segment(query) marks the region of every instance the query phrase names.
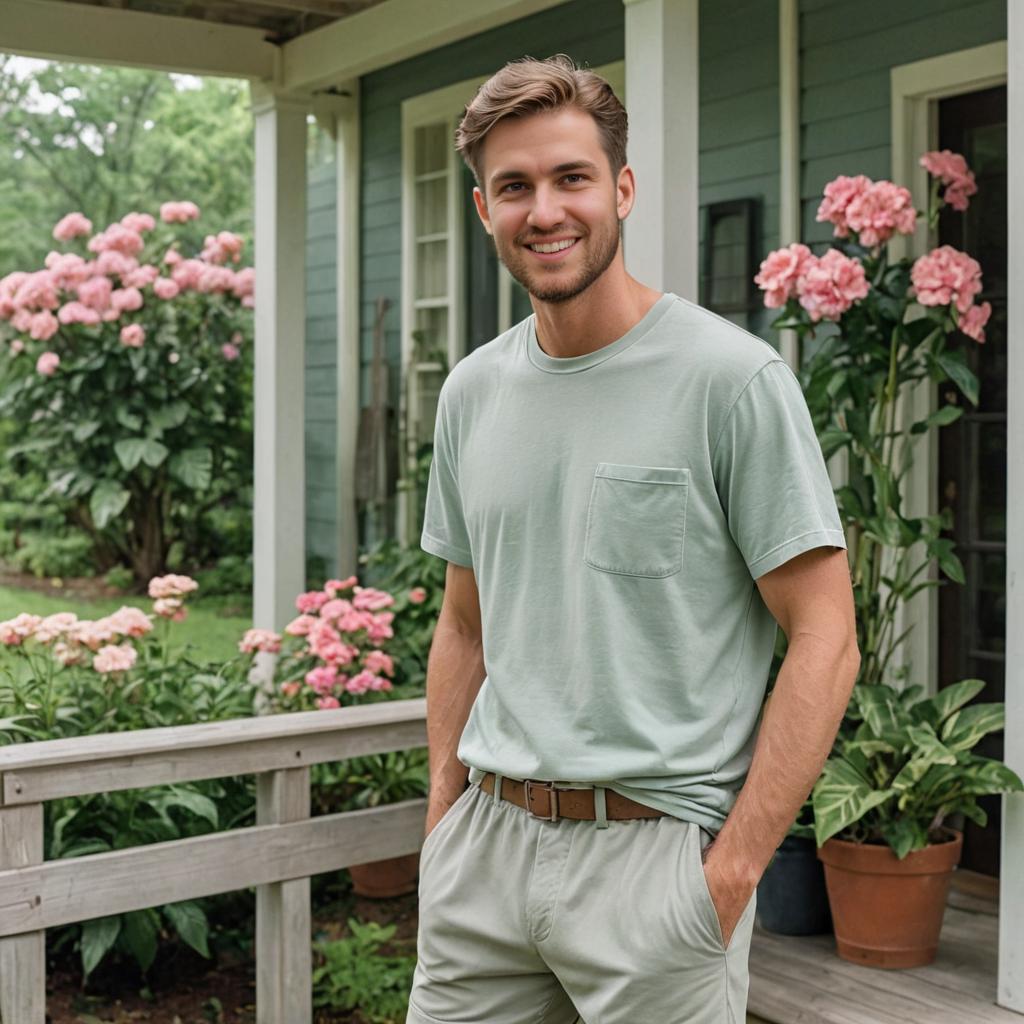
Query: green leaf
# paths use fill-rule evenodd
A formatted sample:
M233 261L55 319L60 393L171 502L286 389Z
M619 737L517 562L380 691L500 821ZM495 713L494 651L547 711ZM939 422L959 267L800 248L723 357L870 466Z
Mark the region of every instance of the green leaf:
M985 687L985 681L978 679L965 679L954 684L944 687L934 696L918 703L914 709L922 715L936 728L942 724L948 716L978 695Z
M213 828L218 828L218 814L216 804L208 797L194 790L181 788L173 788L157 793L150 797L148 802L158 810L165 811L171 807L181 807L208 821Z
M167 458L169 451L167 447L157 440L151 438L146 440L142 455L142 460L149 466L153 468L157 467Z
M152 909L124 913L121 941L134 956L143 972L147 971L155 957L157 948L158 920Z
M100 428L101 424L99 420L92 420L77 424L72 431L72 435L75 441L79 442L83 442L89 439Z
M828 839L850 825L860 820L871 810L887 800L896 793L893 789L874 790L863 776L845 760L835 757L826 761L822 774L815 786L812 794L816 843L820 846Z
M201 491L209 488L212 477L213 459L211 450L207 448L192 448L186 449L172 457L169 464L169 472L182 483L194 490Z
M83 923L80 943L83 971L86 978L103 958L116 941L122 927L121 914L87 921Z
M978 703L956 711L945 720L941 733L942 739L951 750L968 750L974 747L981 738L989 733L1003 729L1005 721L1005 706L1001 703Z
M130 492L112 481L104 480L99 483L93 491L90 500L90 513L97 529L103 529L110 521L121 513L127 505L131 496Z
M138 438L122 439L114 444L114 451L123 469L127 472L134 470L142 459L146 441Z
M162 909L165 916L182 939L202 956L210 958L208 943L209 925L205 913L195 901L183 901L178 903L165 905Z
M853 437L852 433L835 428L829 428L821 432L818 438L824 458L827 460L837 451L849 444Z
M978 405L979 395L979 384L978 379L968 367L963 353L956 350L939 352L934 358L936 363L957 386L974 407Z
M933 426L942 427L958 420L963 414L963 408L952 404L945 404L925 419L914 423L911 427L911 433L916 434L924 433Z
M119 406L116 411L115 416L117 422L122 426L131 431L137 431L141 429L142 425L142 417L130 412L122 406Z
M175 401L156 409L149 414L149 423L160 430L171 429L181 425L187 417L189 412L189 404L183 401Z
M1019 792L1024 790L1024 783L1016 773L1002 762L987 758L972 756L963 773L963 792L970 796L990 795L1005 792Z

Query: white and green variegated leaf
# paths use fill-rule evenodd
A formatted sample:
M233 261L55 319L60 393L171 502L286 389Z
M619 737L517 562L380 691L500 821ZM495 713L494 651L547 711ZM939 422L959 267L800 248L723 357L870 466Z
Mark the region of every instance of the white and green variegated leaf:
M863 685L855 687L853 695L863 720L876 739L900 732L901 720L898 692L890 687L880 684L867 686Z
M963 793L970 796L977 796L1008 792L1018 792L1024 790L1024 783L1015 772L1002 762L992 759L973 756L964 768L961 786Z
M882 836L898 858L902 860L910 851L924 849L929 843L927 827L921 822L910 816L901 816L883 824L881 828Z
M942 727L941 736L944 743L952 750L960 751L969 750L975 746L980 739L989 733L1003 729L1005 722L1005 709L1003 703L982 703L959 709L947 718Z
M985 681L978 679L966 679L943 688L934 696L917 704L915 710L937 728L950 715L978 695L985 687Z
M908 728L908 736L913 746L914 753L910 760L903 766L892 782L892 787L901 792L913 786L920 781L934 765L955 765L957 761L956 754L941 743L929 725L919 725Z
M847 761L833 758L826 762L821 776L815 786L812 794L816 843L820 846L829 838L860 819L871 810L890 798L896 791L892 789L875 790L865 778Z

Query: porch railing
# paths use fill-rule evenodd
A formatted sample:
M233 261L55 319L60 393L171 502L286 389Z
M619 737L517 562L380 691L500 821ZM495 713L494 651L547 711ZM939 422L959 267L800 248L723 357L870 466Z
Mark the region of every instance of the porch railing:
M6 1024L45 1024L45 928L256 886L256 1003L258 1024L310 1024L312 1017L310 876L354 864L416 852L421 844L426 800L416 799L369 809L310 818L309 768L312 764L426 746L425 698L361 706L12 745L0 749L0 1019ZM256 826L62 860L43 861L43 805L47 800L252 773L256 774Z

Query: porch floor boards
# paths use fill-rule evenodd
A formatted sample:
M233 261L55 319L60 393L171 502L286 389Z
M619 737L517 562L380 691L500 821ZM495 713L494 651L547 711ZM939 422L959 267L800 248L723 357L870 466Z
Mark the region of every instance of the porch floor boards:
M902 970L883 970L849 963L836 956L833 935L798 937L780 936L756 926L751 948L748 1008L752 1018L775 1024L1024 1024L1024 1016L995 1005L997 974L998 902L990 894L969 885L951 888L937 959L926 967Z

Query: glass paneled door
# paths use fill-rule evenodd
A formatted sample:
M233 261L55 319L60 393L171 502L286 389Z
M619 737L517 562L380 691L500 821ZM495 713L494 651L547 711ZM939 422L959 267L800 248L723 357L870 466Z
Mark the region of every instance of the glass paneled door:
M966 583L962 586L947 580L939 588L939 686L967 678L983 679L987 684L978 701L1003 701L1005 674L1007 407L1007 93L1004 85L939 101L939 147L963 154L976 177L978 190L963 213L945 207L939 221L939 242L967 252L981 263L983 290L977 301L990 301L993 309L983 345L959 335L959 346L980 382L979 404L976 408L948 385L939 386L939 405L953 403L965 407L961 418L939 432L938 508L951 508L955 526L944 535L955 541L957 552L965 567ZM995 876L999 872L1000 797L980 800L990 819L985 829L967 822L963 866ZM986 737L976 749L979 754L1000 759L1003 755L1002 735Z

